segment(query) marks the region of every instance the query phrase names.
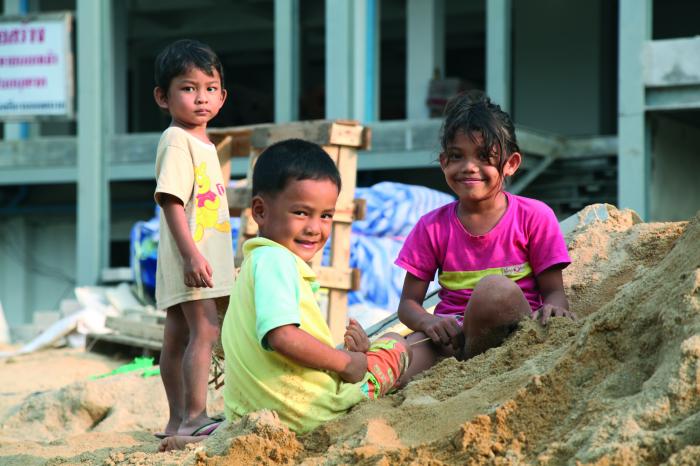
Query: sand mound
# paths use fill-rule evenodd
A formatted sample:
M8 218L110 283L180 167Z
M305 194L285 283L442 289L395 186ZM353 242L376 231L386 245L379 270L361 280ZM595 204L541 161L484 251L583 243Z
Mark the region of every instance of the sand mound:
M445 360L397 394L375 402L362 403L346 415L300 438L280 424L274 412L254 413L237 422L223 426L209 440L176 453L155 453L155 444L134 436L118 450L100 450L61 459L69 464L352 464L507 464L686 465L700 462L700 214L687 223L641 223L632 212L610 208L608 220L578 227L567 237L573 262L563 277L572 306L581 318L578 322L555 318L545 329L528 320L505 344L468 361ZM159 409L144 390L129 394L130 401L117 399L133 388L116 380L113 385L73 384L42 399L28 400L1 425L18 438L21 432L40 429L58 439L57 428L80 435L95 435L99 432L148 429L134 420L142 408L152 415ZM124 414L123 422L110 426L107 421L119 408ZM36 457L24 455L25 465ZM7 449L0 439L0 455ZM155 381L151 391L162 390Z
M566 273L573 308L586 319L575 323L556 318L545 330L529 321L505 344L465 363L447 359L396 396L374 404L364 403L346 417L322 427L304 442L312 452L324 443L338 463L368 459L371 463L408 464L414 461L455 464L511 464L515 462L542 464L625 464L698 463L700 455L700 399L700 215L688 223L658 224L637 224L630 213L613 211L610 220L576 230L570 239L574 264ZM373 451L356 447L362 426L377 418L387 421L403 447L377 445Z

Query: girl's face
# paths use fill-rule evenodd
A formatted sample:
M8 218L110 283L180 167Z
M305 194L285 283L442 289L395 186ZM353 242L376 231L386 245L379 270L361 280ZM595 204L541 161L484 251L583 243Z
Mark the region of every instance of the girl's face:
M482 138L480 134L474 134L474 141L462 131L458 131L440 156L440 163L448 185L461 201L466 203L483 201L496 196L502 189L503 179L514 174L520 164L521 159L520 154L516 152L510 155L503 169L503 177L499 172L497 165L499 157L496 153L490 157L486 157L481 148Z

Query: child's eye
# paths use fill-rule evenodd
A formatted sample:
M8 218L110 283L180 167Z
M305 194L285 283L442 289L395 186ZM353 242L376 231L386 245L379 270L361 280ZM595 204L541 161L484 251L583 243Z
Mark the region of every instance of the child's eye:
M194 91L194 87L190 86L186 86L181 89L186 92L190 92Z
M333 213L325 213L321 215L322 219L328 219L332 220L334 215Z
M207 88L208 92L215 92L219 89L216 87L209 87Z
M460 153L449 153L448 156L448 160L453 160L451 161L459 160L463 157L462 156Z
M293 211L292 213L297 216L305 216L308 214L304 211Z
M485 151L480 151L478 155L480 160L491 165L496 165L498 160L498 155L495 151L490 153L484 150Z

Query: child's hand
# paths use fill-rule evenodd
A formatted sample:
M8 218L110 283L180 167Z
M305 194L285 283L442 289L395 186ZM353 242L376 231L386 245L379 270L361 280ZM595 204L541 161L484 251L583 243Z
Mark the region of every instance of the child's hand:
M197 253L192 256L184 259L184 284L189 287L196 287L194 288L206 287L213 288L212 269L202 254Z
M350 319L344 337L345 348L349 351L355 352L366 353L369 349L370 345L370 341L366 333L361 326L358 321L354 319Z
M340 378L346 382L355 383L361 381L367 372L367 358L365 354L361 352L357 352L347 351L346 353L350 355L351 359L345 369L339 373Z
M561 307L550 304L543 304L536 312L532 314L532 318L539 321L542 325L546 325L548 321L551 317L567 317L575 321L577 317L575 313Z
M441 317L427 314L427 318L421 329L435 344L447 346L451 346L456 351L461 349L463 345L463 332L456 319L449 317Z

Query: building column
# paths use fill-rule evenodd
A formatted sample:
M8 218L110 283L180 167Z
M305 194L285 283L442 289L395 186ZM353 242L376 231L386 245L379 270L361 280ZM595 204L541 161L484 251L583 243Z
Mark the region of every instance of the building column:
M346 118L351 118L352 110L352 89L351 85L353 52L353 34L352 27L353 1L345 0L325 0L325 12L326 26L325 30L326 44L325 55L326 59L325 72L325 115L327 119Z
M644 72L642 59L644 43L651 38L652 10L652 0L620 0L619 5L618 108L618 203L620 208L632 208L646 221L649 217L649 188L651 177L650 131L646 121Z
M512 13L511 0L486 0L486 91L490 98L501 106L505 111L509 111L511 102L511 17Z
M354 119L365 122L376 120L378 115L379 69L379 37L379 12L377 0L326 0L326 73L325 77L326 99L326 118L333 119L339 118Z
M107 121L106 127L114 134L122 134L127 132L128 119L127 115L128 107L128 66L128 46L127 42L128 26L127 22L128 18L127 2L121 1L110 1L112 20L106 24L111 28L111 33L107 34L106 45L111 52L104 58L105 65L110 67L110 76L105 78L111 82L112 92L106 96L113 111L108 113L112 119Z
M275 0L274 8L274 100L275 122L280 123L298 120L299 116L300 74L300 35L299 0Z
M102 268L108 264L110 215L109 208L110 193L107 172L106 150L108 137L114 131L107 126L114 123L109 103L114 97L114 71L112 51L112 13L110 0L77 0L76 11L76 23L77 51L76 58L78 91L77 146L78 173L77 192L77 245L76 249L77 285L93 285L98 283Z
M30 231L25 217L17 216L3 221L4 234L11 234L13 239L11 245L5 245L12 250L12 254L0 252L0 274L3 278L0 284L0 293L3 297L2 304L7 322L9 327L14 327L31 321L32 311L29 307L28 291L29 279L29 249L31 242L29 235Z
M430 80L435 76L444 77L444 0L407 0L407 26L406 105L406 111L407 119L422 119L429 118L429 110L427 104L427 100Z
M379 111L379 51L380 47L379 38L379 9L377 0L353 0L354 5L353 26L354 35L353 40L353 78L352 101L352 118L365 123L378 120Z

